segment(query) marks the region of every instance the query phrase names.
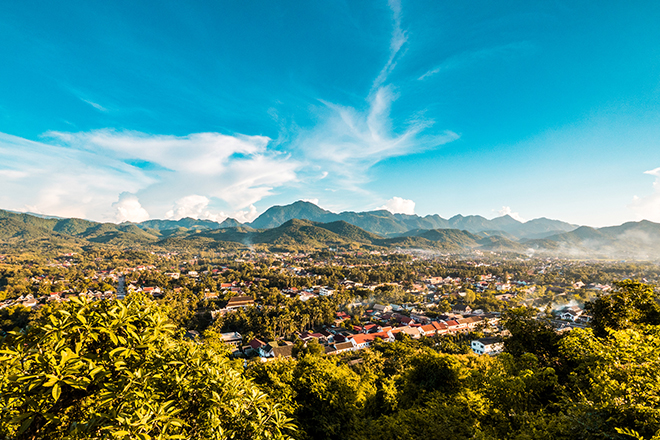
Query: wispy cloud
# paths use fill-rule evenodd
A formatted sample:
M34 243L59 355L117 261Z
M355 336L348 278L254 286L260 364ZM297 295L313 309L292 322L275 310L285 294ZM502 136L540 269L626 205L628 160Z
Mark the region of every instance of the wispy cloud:
M326 168L323 175L341 187L356 189L358 184L367 180L367 172L370 167L385 159L423 151L457 139L458 135L450 131L445 131L438 134L423 134L424 131L433 125L434 121L422 119L413 120L401 133L395 133L392 128L390 115L392 102L397 98L391 86L384 86L369 97L368 108L364 111L360 111L355 108L326 103L323 111L319 118L321 122L311 130L302 132L294 144L311 163L320 163Z
M97 103L86 99L80 98L82 101L88 104L98 110L104 112L108 112L108 109Z
M528 53L534 50L534 46L529 42L524 41L491 47L473 51L464 52L446 59L442 62L420 76L418 80L422 81L438 73L465 67L484 61L491 59L495 59L508 58L512 56Z
M374 81L372 89L375 90L382 86L396 65L397 58L403 46L407 41L407 33L402 29L401 22L401 17L402 13L400 0L389 0L389 5L392 11L393 17L393 29L390 41L390 55L387 62Z

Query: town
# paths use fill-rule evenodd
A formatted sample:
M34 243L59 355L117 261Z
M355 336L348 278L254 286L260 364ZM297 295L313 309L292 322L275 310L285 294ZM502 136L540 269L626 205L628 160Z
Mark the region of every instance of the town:
M657 282L660 271L654 264L617 262L590 262L561 259L486 256L458 257L436 256L411 252L344 252L286 253L240 252L199 255L176 253L97 251L90 253L68 253L45 259L0 255L0 309L7 320L54 302L62 302L81 295L95 300L143 294L168 307L172 321L186 330L186 337L199 340L209 331L213 331L232 348L232 357L269 359L292 356L309 345L328 355L357 351L377 343L392 342L398 339L433 339L437 345L444 339L455 344L457 352L494 355L503 351L502 338L508 334L500 321L503 312L523 305L537 311L537 318L545 320L559 332L588 327L591 316L584 310L584 303L612 290L613 281L626 278L638 278L644 282Z

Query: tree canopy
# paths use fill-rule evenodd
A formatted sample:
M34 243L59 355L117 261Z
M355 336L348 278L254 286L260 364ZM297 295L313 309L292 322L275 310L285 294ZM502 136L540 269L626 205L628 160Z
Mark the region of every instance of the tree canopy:
M267 439L285 438L289 422L278 408L266 395L244 378L220 350L210 344L199 344L181 339L163 311L155 303L140 296L132 296L123 301L109 300L93 302L78 298L55 308L23 332L11 332L2 339L0 365L0 432L17 439L137 438L144 439L211 439L244 438Z

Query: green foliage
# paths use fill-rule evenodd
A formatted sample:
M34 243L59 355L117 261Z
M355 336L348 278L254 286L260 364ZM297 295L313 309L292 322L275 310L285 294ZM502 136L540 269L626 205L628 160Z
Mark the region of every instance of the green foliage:
M66 439L89 438L191 438L282 438L289 422L266 396L245 380L226 358L211 347L183 341L176 337L174 326L168 323L167 316L152 302L138 296L132 296L123 301L88 301L75 299L54 310L23 333L11 333L2 340L0 366L0 431L13 438L56 438Z
M593 301L586 304L585 308L592 316L592 326L597 335L602 336L607 334L608 329L613 330L624 329L637 324L660 324L660 306L653 286L630 280L626 280L616 283L616 288L613 292L600 295Z
M248 372L259 386L280 402L296 420L298 428L294 435L297 439L344 439L354 434L359 409L364 400L364 390L358 375L345 366L335 364L330 358L306 355L295 361L276 361L266 364L257 364Z
M635 430L645 437L651 437L660 430L660 331L660 326L641 326L634 329L611 331L607 338L598 338L591 329L572 331L561 343L561 353L575 365L568 384L569 389L575 390L572 401L566 408L572 432L581 439L588 435L592 438L617 438L616 433L617 429Z
M296 341L296 342L292 351L292 356L296 358L301 357L308 355L313 356L319 356L325 354L324 347L315 339L311 339L310 341L304 342L300 340Z
M18 330L23 328L28 324L31 311L32 310L21 305L16 305L0 309L0 335L4 334L4 333L15 329Z
M543 319L536 319L538 314L538 310L522 307L509 310L504 314L502 321L503 326L510 332L510 336L504 340L505 350L515 356L520 356L526 353L532 353L542 361L547 364L557 358L558 354L558 343L561 338L550 324L550 323Z

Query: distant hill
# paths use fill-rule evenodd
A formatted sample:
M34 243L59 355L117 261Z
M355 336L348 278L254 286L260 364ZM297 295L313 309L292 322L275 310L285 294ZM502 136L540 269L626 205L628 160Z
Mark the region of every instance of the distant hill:
M609 258L660 259L660 224L644 220L639 222L629 222L619 226L605 227L599 229L584 226L569 232L553 235L544 239L526 241L522 243L529 248L547 253L549 252L559 255L586 258L590 257Z
M293 205L274 207L248 225L243 225L233 219L227 219L221 223L187 218L179 220L152 220L138 224L130 223L101 223L80 219L47 218L0 210L0 246L4 249L26 248L35 249L71 249L96 247L160 249L216 250L256 247L274 250L317 250L330 248L345 249L388 249L397 248L430 250L445 253L463 253L475 251L508 252L582 258L660 259L660 224L647 221L629 222L622 225L602 228L579 227L555 220L542 218L523 223L507 216L489 220L479 216L455 216L448 220L435 216L423 217L390 213L386 211L332 213L307 202L297 202ZM274 227L255 228L255 226L276 224L293 212L327 220L289 219ZM438 225L449 226L430 228L413 226Z
M160 231L180 228L205 230L206 229L217 229L221 227L220 223L209 220L201 220L188 217L178 220L149 220L136 224L141 228L148 228Z
M274 228L282 225L290 220L297 219L309 220L317 222L324 222L337 220L334 213L325 210L310 202L298 201L292 204L284 206L273 206L268 209L248 225L256 229L265 229Z
M556 220L537 219L522 223L507 215L489 220L481 216L468 216L456 215L448 220L436 215L428 215L423 217L415 215L393 214L385 210L381 210L365 212L355 212L347 211L339 213L334 213L323 209L309 202L299 201L292 204L283 206L273 206L248 225L256 229L276 227L292 219L302 219L324 223L338 221L343 221L359 227L369 232L385 236L405 235L409 231L419 229L459 229L474 233L489 231L519 238L544 238L550 235L573 230L578 226Z

